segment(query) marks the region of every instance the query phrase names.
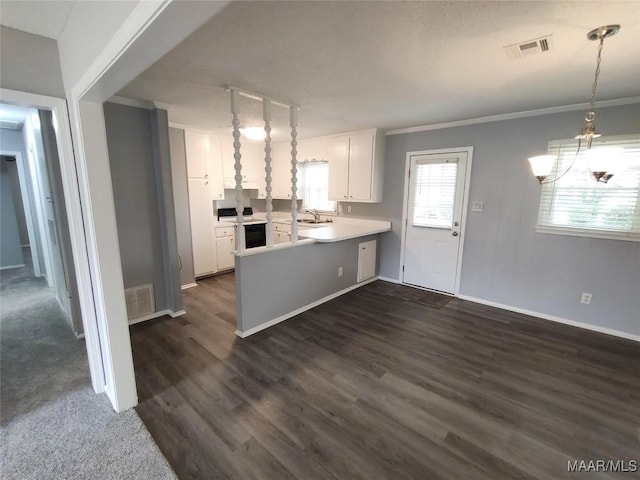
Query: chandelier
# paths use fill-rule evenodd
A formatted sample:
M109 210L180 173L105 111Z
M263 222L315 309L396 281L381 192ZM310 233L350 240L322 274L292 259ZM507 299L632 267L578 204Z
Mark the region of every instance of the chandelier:
M605 39L618 33L621 25L605 25L592 30L587 34L587 38L592 41L599 41L597 53L596 64L589 108L585 116L585 122L580 132L575 137L578 141L578 148L572 162L566 170L552 180L546 180L554 164L560 158L553 155L542 155L529 158L533 173L541 184L554 182L566 174L573 166L583 144L586 143L589 160L589 170L592 176L596 181L606 183L614 174L615 162L602 161L614 152L613 150L603 151L605 149L591 149L593 139L602 136L595 129L595 99L599 76L603 45Z

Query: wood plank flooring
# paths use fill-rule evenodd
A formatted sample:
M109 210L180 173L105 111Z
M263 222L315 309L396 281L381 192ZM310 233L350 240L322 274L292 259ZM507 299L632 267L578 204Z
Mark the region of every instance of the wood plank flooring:
M199 281L199 286L185 291L185 317L160 319L133 326L131 332L140 404L136 409L180 479L453 479L486 480L511 479L640 478L640 473L568 473L568 460L640 460L640 344L455 299L440 310L383 294L394 286L379 280L244 340L236 337L234 281L233 273Z

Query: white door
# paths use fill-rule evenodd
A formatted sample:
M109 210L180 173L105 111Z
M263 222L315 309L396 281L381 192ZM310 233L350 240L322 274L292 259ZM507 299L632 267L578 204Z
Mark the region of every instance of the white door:
M410 165L410 182L406 223L405 250L403 268L403 283L453 294L455 293L460 245L467 162L467 152L452 152L411 156Z
M217 263L215 252L215 245L212 233L211 223L213 216L213 206L209 194L208 179L192 178L188 178L189 198L189 205L191 222L192 244L194 267L194 272L196 276L205 274L215 272Z

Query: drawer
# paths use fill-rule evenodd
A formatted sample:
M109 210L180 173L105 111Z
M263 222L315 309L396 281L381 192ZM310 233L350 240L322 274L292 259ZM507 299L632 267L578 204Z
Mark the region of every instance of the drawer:
M279 232L290 233L291 227L289 224L274 223L273 225L274 231Z
M231 226L227 226L229 227L216 227L215 232L216 230L216 238L226 237L230 237L234 236L235 232L235 227Z

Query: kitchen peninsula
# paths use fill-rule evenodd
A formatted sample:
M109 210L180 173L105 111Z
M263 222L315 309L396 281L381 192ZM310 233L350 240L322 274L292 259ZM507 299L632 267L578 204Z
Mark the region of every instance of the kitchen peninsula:
M298 233L300 240L294 243L284 243L271 247L255 248L236 253L236 272L237 336L246 337L375 280L377 273L378 253L381 234L391 229L391 222L385 221L344 218L337 217L333 222L320 224L311 228L301 227ZM274 224L288 221L283 217L273 219Z

